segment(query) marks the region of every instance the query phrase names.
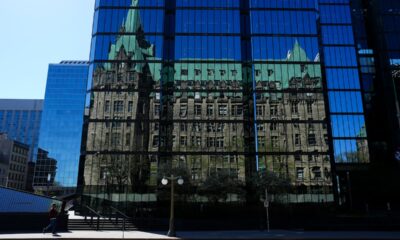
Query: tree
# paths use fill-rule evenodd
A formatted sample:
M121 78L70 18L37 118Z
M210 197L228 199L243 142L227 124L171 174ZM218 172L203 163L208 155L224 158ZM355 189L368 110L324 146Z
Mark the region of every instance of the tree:
M220 171L222 172L214 173L210 174L199 188L199 194L207 197L209 201L215 204L221 201L226 201L229 194L237 194L239 198L243 197L245 192L243 187L244 185L242 182L225 171Z
M292 188L292 185L290 179L285 176L282 176L274 172L268 171L260 171L262 172L255 173L250 177L249 182L249 183L258 197L263 197L265 194L265 190L267 189L269 194L276 196L282 195L282 194L290 192Z
M128 181L129 174L129 170L126 162L121 159L117 158L113 159L111 164L109 164L108 169L108 174L110 174L106 177L106 181L107 187L110 183L112 185L116 184L118 188L117 191L121 193L124 192L124 187Z
M141 156L137 156L134 158L129 158L130 163L129 170L129 179L131 184L131 188L132 192L144 192L147 186L146 182L148 181L150 173L150 164L148 160L149 159L142 159L145 157Z

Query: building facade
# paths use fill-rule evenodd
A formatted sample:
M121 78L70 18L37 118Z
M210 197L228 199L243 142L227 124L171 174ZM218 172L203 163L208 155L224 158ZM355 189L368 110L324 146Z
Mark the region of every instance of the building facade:
M8 133L7 134L9 138L28 145L30 146L29 161L34 161L36 158L36 154L38 146L38 142L40 123L43 105L43 100L33 100L11 99L0 99L0 132Z
M365 128L364 105L360 83L360 65L357 57L350 3L345 0L292 0L286 1L234 0L228 1L140 0L108 1L96 0L89 73L86 120L79 182L84 196L98 207L101 202L112 202L125 209L156 203L163 200L160 179L171 172L185 177L184 202L206 204L210 202L243 203L251 201L255 176L273 175L288 182L291 190L273 193L275 201L288 204L332 204L338 199L340 188L335 172L336 163L348 164L353 163L367 164L369 160L369 147ZM221 183L228 178L228 194L220 196L213 191L215 181Z
M338 179L341 184L341 202L350 207L367 204L372 207L379 208L387 203L395 204L400 201L397 192L392 190L400 187L399 173L400 169L399 160L399 115L398 84L399 34L398 28L400 12L400 2L393 0L383 0L379 1L371 0L350 0L355 42L357 50L356 54L359 64L360 87L365 108L365 127L358 136L368 136L368 143L357 139L357 146L368 145L370 150L370 164L340 164L336 166Z
M24 144L13 140L8 138L7 134L2 133L4 134L0 134L0 176L1 180L0 181L1 186L22 190L27 190L26 187L28 179L28 165L30 148L29 145Z
M88 63L85 61L63 61L58 64L50 64L49 67L43 111L40 129L39 144L39 148L34 176L34 187L36 191L43 192L50 192L56 195L60 195L75 191L77 186L78 173L84 109L88 71Z

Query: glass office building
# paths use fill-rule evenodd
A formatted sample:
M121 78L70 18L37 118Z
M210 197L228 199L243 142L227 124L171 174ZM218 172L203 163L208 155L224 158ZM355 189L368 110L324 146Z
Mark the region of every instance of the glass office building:
M49 66L45 97L39 139L39 147L35 169L34 178L34 189L39 192L52 192L52 194L61 195L70 192L75 192L77 185L78 173L84 111L84 104L85 100L88 71L88 63L85 61L63 61L58 64L50 64Z
M116 1L96 0L89 73L86 122L83 146L81 184L84 197L94 205L107 201L117 203L124 208L147 206L163 200L163 188L160 184L161 177L174 173L185 177L185 184L179 201L206 204L211 202L242 203L250 201L255 192L251 186L256 173L276 176L289 182L291 187L284 193L274 194L275 201L288 204L334 203L336 192L335 163L369 163L369 152L360 84L360 73L352 24L349 0L124 0ZM229 182L221 188L229 188L227 195L216 197L213 182L223 183L227 178Z
M355 41L357 46L357 53L361 82L360 87L363 94L366 122L366 129L368 133L368 143L370 150L370 165L366 166L351 166L344 164L337 166L339 178L343 188L342 195L346 196L348 203L354 202L353 206L368 203L382 206L386 201L392 204L399 202L399 195L393 189L400 188L399 167L398 162L400 158L400 144L399 131L400 127L399 114L399 85L398 87L400 48L399 42L400 36L398 26L400 22L400 2L395 0L352 0L351 2Z
M30 149L29 156L29 161L34 161L36 158L36 154L38 147L38 141L40 124L43 104L43 100L12 99L0 99L0 132L7 133L9 138L22 143L29 145Z

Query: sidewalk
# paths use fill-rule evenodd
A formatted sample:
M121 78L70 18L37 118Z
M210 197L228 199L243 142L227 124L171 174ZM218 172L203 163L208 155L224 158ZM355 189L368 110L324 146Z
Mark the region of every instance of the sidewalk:
M8 239L12 240L19 239L66 239L70 240L93 239L157 239L182 239L199 240L228 239L240 240L249 239L266 239L270 240L274 239L307 240L305 239L320 240L345 240L366 239L371 240L400 239L400 232L358 232L354 231L344 232L314 232L292 231L281 231L275 230L269 233L260 231L207 231L185 232L177 232L177 238L170 238L165 235L165 232L158 232L154 233L137 231L126 232L116 231L77 231L60 233L57 237L49 233L45 234L39 233L7 234L0 234L0 239Z

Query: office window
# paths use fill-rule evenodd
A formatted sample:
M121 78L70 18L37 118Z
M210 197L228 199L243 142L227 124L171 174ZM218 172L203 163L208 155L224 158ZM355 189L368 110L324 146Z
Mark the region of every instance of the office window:
M296 178L299 180L303 180L304 176L304 168L302 168L298 167L297 169L296 167Z
M298 112L298 103L296 102L292 102L291 105L291 113L294 114L298 114L299 110Z
M106 112L110 112L110 101L108 100L105 101L104 111Z
M277 116L278 114L278 105L271 105L270 108L270 115L273 116Z
M128 112L132 112L133 108L133 103L134 102L130 101L128 103Z
M181 136L180 139L180 145L183 146L187 146L187 136Z
M212 116L214 113L214 106L212 105L207 105L207 116Z
M187 115L187 105L181 105L180 107L179 116L182 117L186 117Z
M308 144L311 145L316 145L316 138L315 134L308 134Z
M228 112L228 108L227 105L219 105L218 108L219 116L227 116Z
M295 141L294 141L296 146L297 146L301 144L301 138L300 134L295 134Z
M200 104L196 104L194 109L195 115L196 116L201 116L202 112L202 106Z
M114 101L114 112L119 113L120 113L124 111L124 102L122 101Z

